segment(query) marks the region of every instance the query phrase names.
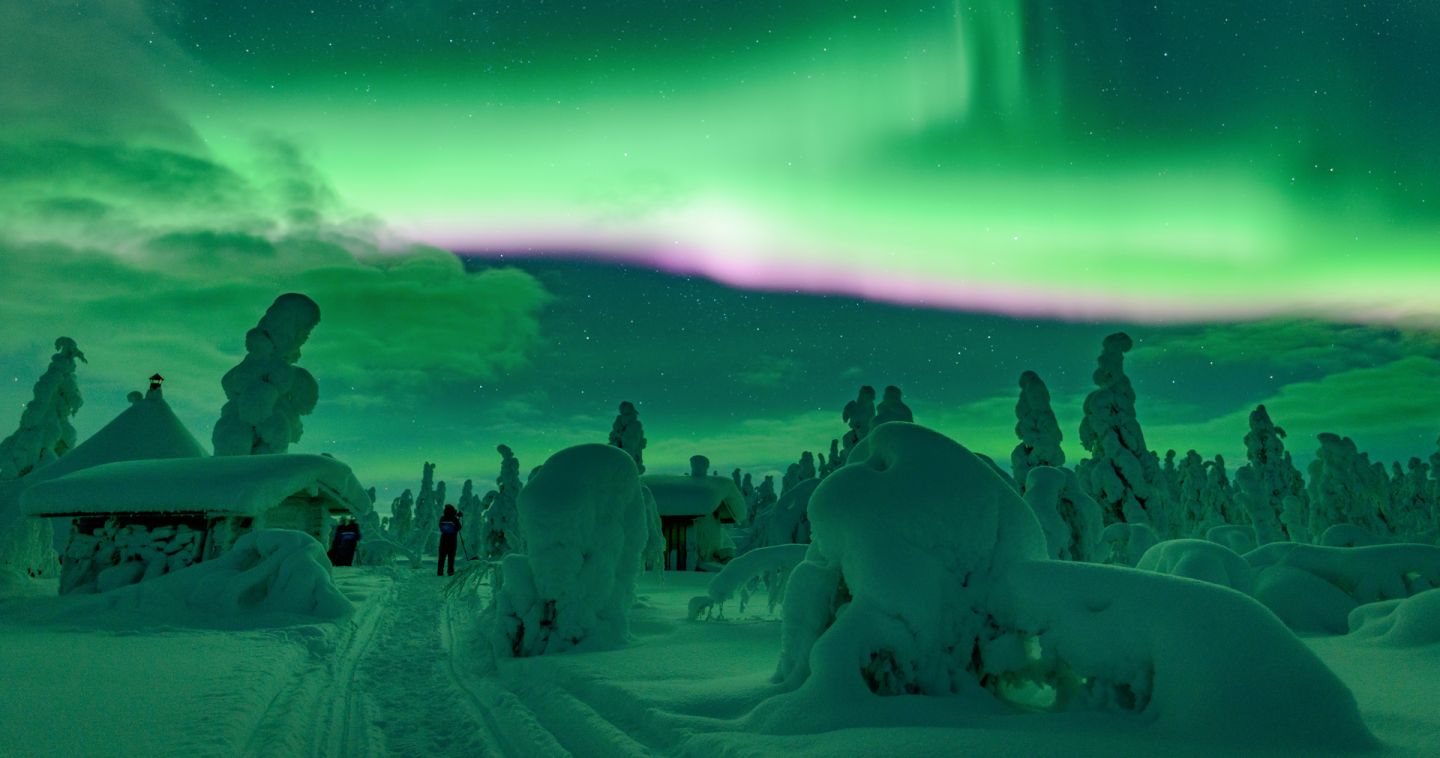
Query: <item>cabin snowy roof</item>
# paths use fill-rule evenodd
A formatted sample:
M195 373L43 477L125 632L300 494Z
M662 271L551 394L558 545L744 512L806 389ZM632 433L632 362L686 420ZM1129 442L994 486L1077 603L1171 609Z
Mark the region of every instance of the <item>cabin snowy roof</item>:
M687 476L646 475L641 477L642 483L649 488L656 501L660 516L685 517L698 517L708 515L719 510L719 519L723 522L740 522L746 518L747 506L743 496L730 478L715 476L696 477Z
M121 461L188 458L199 458L207 455L205 450L178 418L158 390L152 390L143 399L137 400L98 431L54 462L36 470L25 478L35 483L64 476L83 469Z
M95 466L31 486L21 497L21 510L31 516L52 516L84 514L208 512L255 516L300 493L323 496L359 515L370 510L370 499L347 465L327 456L299 454L277 454L273 455L233 456L129 461Z

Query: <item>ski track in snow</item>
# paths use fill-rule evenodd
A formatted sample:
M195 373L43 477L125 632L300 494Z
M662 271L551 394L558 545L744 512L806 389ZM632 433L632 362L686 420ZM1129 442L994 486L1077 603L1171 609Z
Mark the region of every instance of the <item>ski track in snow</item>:
M507 676L500 672L475 630L475 611L465 603L444 598L446 581L422 571L395 574L394 581L361 600L356 616L328 640L321 627L302 627L290 632L311 649L311 662L296 671L289 684L267 705L241 754L248 756L341 756L426 755L546 757L551 756L643 756L663 753L659 748L639 741L624 727L602 714L606 706L585 700L554 671L538 670L521 662Z

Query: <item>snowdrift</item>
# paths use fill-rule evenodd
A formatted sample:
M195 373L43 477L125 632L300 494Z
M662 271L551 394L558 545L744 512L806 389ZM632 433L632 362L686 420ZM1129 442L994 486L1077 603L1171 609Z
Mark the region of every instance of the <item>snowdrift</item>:
M325 549L317 540L302 532L286 530L259 530L242 535L231 550L215 558L150 580L89 597L82 607L140 611L159 624L171 617L192 615L250 621L278 616L325 620L346 617L354 611L353 605L334 585Z

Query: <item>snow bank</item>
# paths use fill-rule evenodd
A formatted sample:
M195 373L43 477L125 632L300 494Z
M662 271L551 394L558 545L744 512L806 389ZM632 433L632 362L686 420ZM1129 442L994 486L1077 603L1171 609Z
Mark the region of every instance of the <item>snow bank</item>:
M794 567L804 560L810 546L803 544L786 544L753 549L733 559L710 582L706 595L692 598L689 607L690 619L723 617L723 605L739 592L739 612L744 614L750 598L762 585L766 590L770 613L783 601L787 578Z
M302 532L286 530L259 530L242 535L231 550L215 558L148 581L123 587L94 597L93 603L111 609L140 611L160 622L171 612L197 612L208 616L249 617L258 614L279 614L318 619L335 619L350 615L355 608L332 582L330 564L323 546L312 537Z
M1341 681L1300 641L1263 608L1242 594L1208 584L1116 567L1055 561L1015 563L1000 577L995 606L997 619L1005 626L1033 634L1036 644L1024 670L1055 691L1056 707L1094 707L1136 714L1161 729L1208 741L1233 741L1247 744L1334 749L1374 747L1374 741L1360 717L1354 697Z
M1370 639L1392 647L1410 647L1440 644L1440 589L1431 589L1402 600L1392 600L1360 606L1350 613L1348 622L1353 637Z
M1243 557L1223 545L1208 541L1192 539L1162 541L1148 549L1137 564L1136 568L1157 573L1194 579L1229 588L1249 594L1253 583L1253 571Z
M1116 565L1135 566L1147 551L1159 541L1150 524L1117 522L1106 527L1101 534L1103 562Z
M621 448L589 443L565 449L550 457L520 493L518 508L521 531L526 535L526 553L511 553L501 563L503 582L486 612L489 641L497 655L530 656L576 649L596 649L624 645L628 635L628 613L635 600L635 582L640 572L649 530L636 462Z
M1205 536L1207 540L1222 545L1236 553L1243 555L1253 550L1257 547L1256 535L1253 527L1248 525L1227 524L1213 527L1207 530Z
M848 695L913 693L940 694L978 690L993 627L986 610L992 581L1015 561L1046 556L1045 537L1029 508L992 469L958 443L922 426L898 422L876 426L853 450L846 465L820 483L810 501L813 542L805 561L792 572L783 611L782 648L776 679L815 692Z

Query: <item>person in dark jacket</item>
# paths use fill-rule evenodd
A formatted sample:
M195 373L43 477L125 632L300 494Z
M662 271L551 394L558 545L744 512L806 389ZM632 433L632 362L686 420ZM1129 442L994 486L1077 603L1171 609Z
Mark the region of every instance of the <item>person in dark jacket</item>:
M360 529L357 522L352 519L345 519L337 528L333 538L329 556L333 566L348 566L353 565L357 547L361 536Z
M455 559L458 547L458 541L461 529L460 515L452 504L447 504L439 521L440 538L439 543L439 560L437 568L437 575L453 575Z

